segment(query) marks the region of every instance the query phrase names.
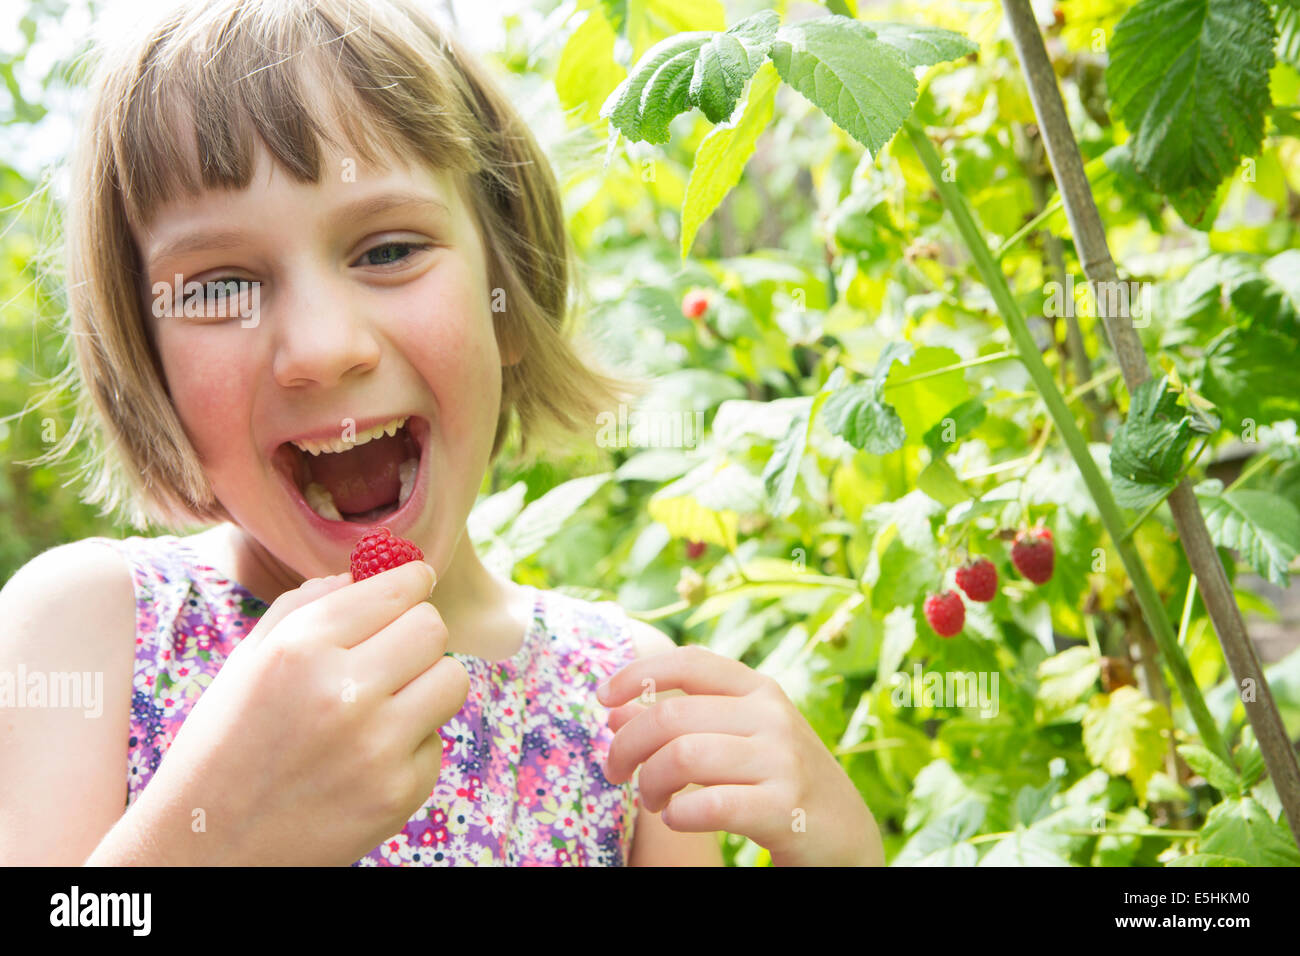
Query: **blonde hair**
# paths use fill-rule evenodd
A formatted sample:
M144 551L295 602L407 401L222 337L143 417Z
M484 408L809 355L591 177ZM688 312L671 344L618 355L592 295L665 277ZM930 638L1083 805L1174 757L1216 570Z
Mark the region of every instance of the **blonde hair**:
M559 437L593 431L598 413L643 390L642 383L615 377L581 357L568 325L574 258L555 176L533 135L482 66L407 0L214 0L175 9L139 34L104 50L95 71L72 168L66 221L67 331L74 352L60 383L75 393L77 411L70 429L42 460L62 461L85 436L95 452L84 466L84 501L121 513L139 528L151 520L173 525L231 520L217 500L169 398L159 359L142 316L142 268L128 223L147 223L160 204L204 188L245 188L253 175L256 137L279 165L299 182L320 182L322 141L333 143L328 130L336 122L354 151L368 164L390 154L459 173L482 236L490 288L503 290L508 312L493 314L501 354L520 358L503 368L501 406L490 460L495 461L509 432L512 411L518 415L521 453L544 435ZM330 102L310 102L312 91L323 87Z

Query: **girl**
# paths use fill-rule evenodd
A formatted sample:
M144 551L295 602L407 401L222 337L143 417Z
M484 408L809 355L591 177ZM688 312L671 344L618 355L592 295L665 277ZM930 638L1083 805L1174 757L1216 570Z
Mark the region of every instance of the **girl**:
M194 535L87 540L53 549L26 565L0 593L0 666L28 673L102 673L102 717L42 706L12 709L0 741L0 859L9 864L721 864L716 830L747 834L785 864L880 863L879 834L855 787L774 681L702 648L681 648L608 602L590 603L502 580L485 570L464 530L467 516L515 412L525 439L585 429L624 394L617 381L585 366L562 334L571 268L558 187L533 137L486 73L422 14L402 3L343 0L220 0L176 10L101 57L79 146L67 219L71 336L82 411L55 455L64 456L93 421L99 449L86 498ZM358 582L339 572L362 533L380 524L417 543L427 558Z

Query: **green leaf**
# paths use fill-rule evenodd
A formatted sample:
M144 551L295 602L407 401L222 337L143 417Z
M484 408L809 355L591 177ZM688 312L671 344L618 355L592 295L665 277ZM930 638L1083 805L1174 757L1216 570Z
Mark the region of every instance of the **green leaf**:
M1274 584L1284 588L1289 584L1288 565L1300 552L1300 512L1287 500L1270 492L1247 489L1238 489L1224 493L1217 491L1222 485L1216 482L1203 482L1195 488L1211 538L1217 546L1235 549L1256 572Z
M927 465L917 477L917 486L933 499L947 506L952 507L971 498L971 494L945 459L937 458Z
M712 38L713 34L706 31L690 31L672 36L656 44L638 61L630 74L609 96L600 110L600 116L607 119L630 140L663 143L668 141L668 126L672 119L691 107L689 90L699 49Z
M1112 483L1117 501L1123 507L1141 509L1157 500L1173 487L1182 469L1185 453L1196 423L1178 403L1178 392L1168 386L1168 379L1163 377L1144 382L1133 395L1127 420L1114 434L1111 450Z
M1074 712L1085 695L1091 692L1100 676L1100 668L1097 658L1088 646L1075 646L1042 661L1036 670L1039 683L1035 696L1038 705L1035 718L1039 723L1048 724L1067 719L1076 720L1082 715Z
M1241 158L1259 152L1264 132L1264 112L1270 107L1269 72L1273 65L1274 24L1268 7L1260 0L1139 0L1116 25L1110 45L1106 82L1117 112L1131 132L1130 144L1137 169L1164 195L1188 224L1199 224L1221 181L1237 169Z
M1052 800L1059 790L1059 781L1051 780L1040 789L1029 785L1020 788L1015 800L1015 818L1018 823L1027 827L1050 814Z
M869 380L835 390L826 401L821 413L823 422L831 433L841 437L857 448L864 449L873 454L888 454L902 447L906 434L902 421L894 407L883 401L884 383L895 361L907 361L912 355L912 346L905 342L891 342L884 349Z
M889 612L884 621L884 631L877 670L877 686L889 683L916 639L916 622L912 606L900 606Z
M1225 795L1240 796L1242 789L1242 782L1238 774L1219 757L1200 745L1188 744L1176 748L1191 769L1205 778L1210 785Z
M581 506L612 477L612 473L602 473L573 479L555 487L528 505L503 535L503 541L509 548L514 561L521 561L539 551Z
M746 85L766 60L780 20L774 11L764 10L745 18L724 32L714 34L711 40L699 49L689 90L690 102L698 107L712 123L718 123L730 118Z
M811 418L810 413L802 413L792 420L786 433L775 448L765 467L762 477L769 499L770 514L783 516L792 494L807 441Z
M872 22L871 27L880 41L899 51L910 67L930 66L943 62L954 60L978 51L978 45L966 37L950 31L930 26L893 23L880 23Z
M986 807L979 799L971 798L948 811L914 835L890 864L896 866L971 866L975 864L977 855L975 848L965 841L978 831L984 820Z
M1251 866L1300 866L1300 853L1286 826L1273 820L1259 803L1250 797L1227 799L1210 810L1202 829L1198 848L1201 853L1219 855L1240 859Z
M1168 867L1244 867L1250 865L1238 857L1214 854L1197 853L1176 858L1168 863Z
M987 409L983 402L977 398L964 401L945 414L942 419L930 428L923 436L923 441L935 457L943 454L956 443L982 424L987 416Z
M681 257L686 259L700 227L720 204L727 194L739 181L743 170L754 150L759 137L772 118L776 93L780 80L771 64L764 64L753 79L742 114L734 125L717 127L708 134L697 148L682 209Z
M615 33L604 15L593 9L569 38L561 54L554 81L560 103L567 110L578 110L582 120L593 123L599 119L599 106L627 74L614 58Z
M834 15L781 26L772 47L771 58L783 80L825 113L834 123L875 154L891 139L909 113L917 95L917 82L903 53L880 39L865 23Z
M1061 867L1070 865L1068 858L1068 837L1038 829L1025 829L1016 832L998 841L980 861L978 866L1017 867Z
M1162 765L1166 751L1166 742L1163 732L1171 729L1170 717L1162 705L1143 697L1134 687L1121 687L1109 695L1099 694L1094 697L1082 721L1084 748L1090 760L1113 776L1128 776L1141 802L1145 804L1147 784L1152 774Z
M1284 334L1264 328L1233 328L1217 337L1206 349L1200 389L1203 395L1218 406L1224 420L1235 427L1249 420L1257 425L1300 416L1300 343L1294 330Z

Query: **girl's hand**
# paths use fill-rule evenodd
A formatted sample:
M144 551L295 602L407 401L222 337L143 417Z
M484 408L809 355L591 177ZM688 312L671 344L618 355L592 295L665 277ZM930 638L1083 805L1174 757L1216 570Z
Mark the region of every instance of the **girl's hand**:
M462 707L470 685L463 664L444 654L448 636L439 614L427 600L435 579L429 566L414 561L354 584L348 574L309 581L275 601L250 634L235 649L185 721L137 805L151 822L150 837L179 861L223 864L348 865L400 830L431 793L441 770L442 744L438 729Z
M857 789L776 681L740 663L694 645L637 660L614 674L597 694L602 703L613 708L609 724L614 733L605 777L613 784L629 780L639 764L641 803L651 813L661 810L664 823L675 832L724 831L745 835L770 851L774 865L879 865L884 861L878 830ZM673 689L700 696L663 696ZM672 796L691 783L703 788Z

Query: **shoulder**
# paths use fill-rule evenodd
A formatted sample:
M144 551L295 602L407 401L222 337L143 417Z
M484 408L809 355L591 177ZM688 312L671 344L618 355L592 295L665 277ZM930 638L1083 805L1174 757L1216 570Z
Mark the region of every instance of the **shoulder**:
M87 539L52 548L38 555L18 570L0 591L0 607L4 607L3 619L10 627L28 622L81 618L101 621L118 611L116 619L122 619L127 611L134 613L135 597L133 574L125 557L104 543L104 539Z

